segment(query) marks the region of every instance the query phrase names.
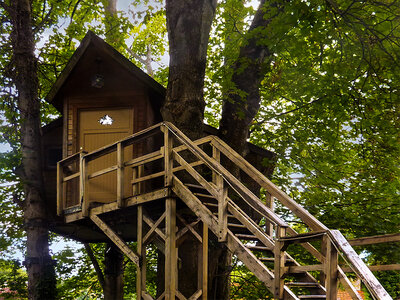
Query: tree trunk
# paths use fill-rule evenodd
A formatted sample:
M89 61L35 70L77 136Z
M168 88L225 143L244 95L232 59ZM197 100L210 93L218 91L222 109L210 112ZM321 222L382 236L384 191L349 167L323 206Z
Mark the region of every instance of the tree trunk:
M169 76L166 99L161 112L164 120L172 122L176 125L192 139L200 137L202 133L203 122L205 103L203 95L207 48L211 24L214 17L216 5L216 0L166 0L166 6L167 28L168 32L170 52Z
M31 8L29 0L12 0L8 10L12 24L12 32L11 36L13 51L13 59L15 70L14 82L18 93L18 108L20 112L21 124L21 142L22 168L23 172L22 177L25 197L24 206L24 219L27 236L27 245L25 263L28 274L28 299L56 299L56 282L54 266L54 262L49 254L48 229L46 206L43 196L43 187L41 155L40 124L40 103L38 96L37 59L34 54L35 47L31 19Z
M104 286L103 291L105 300L124 300L124 295L123 291L124 283L123 277L124 273L124 269L123 265L124 257L123 255L117 247L117 246L110 242L106 245L105 256L104 266L105 264L104 273Z
M249 128L260 107L261 97L260 99L259 87L261 82L269 68L270 61L272 54L265 42L259 42L267 39L266 33L265 29L272 19L280 13L282 9L277 3L269 4L262 0L246 35L246 42L241 46L239 55L232 67L234 71L231 80L236 89L227 92L226 98L223 103L222 115L220 123L219 132L220 136L234 149L241 155L246 155L246 142L249 136Z

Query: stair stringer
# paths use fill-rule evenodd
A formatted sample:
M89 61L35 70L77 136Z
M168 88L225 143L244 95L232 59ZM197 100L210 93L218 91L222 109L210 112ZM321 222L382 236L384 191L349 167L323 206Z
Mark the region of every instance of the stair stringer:
M274 274L248 249L245 246L229 229L228 232L226 244L227 248L243 262L246 266L259 280L263 282L268 289L273 293L274 291ZM187 187L178 179L174 176L172 188L173 191L202 221L207 224L209 228L214 234L218 235L219 228L217 219ZM286 285L284 288L284 299L287 299L300 300Z

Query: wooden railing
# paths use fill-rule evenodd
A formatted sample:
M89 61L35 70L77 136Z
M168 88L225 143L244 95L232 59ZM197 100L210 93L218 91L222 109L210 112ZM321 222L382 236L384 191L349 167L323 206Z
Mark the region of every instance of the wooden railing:
M340 253L350 264L352 269L361 279L373 295L378 299L391 299L362 261L345 241L342 235L336 231L331 231L294 200L276 186L261 173L219 138L214 136L208 136L193 142L171 123L163 122L126 138L122 140L89 153L78 153L59 162L57 169L57 211L60 216L68 209L68 185L73 180L79 179L79 202L74 205L80 207L83 216L88 216L90 211L89 184L91 179L116 171L117 182L115 199L110 200L119 208L124 207L129 199L143 192L143 184L158 178L164 179L163 188L169 188L176 184L181 186L180 191L190 192L183 184L188 177L203 188L219 202L216 214L206 211L204 217L217 227L217 235L220 241L228 241L228 212L243 220L249 230L268 246L277 249L279 244L287 242L293 237L322 264L327 278L339 277L342 283L354 298L359 299L358 294L337 263L337 254ZM276 201L293 213L292 219L296 218L307 226L309 234L322 234L326 237L320 252L311 244L309 235L301 236L294 230L257 196L225 168L222 163L227 160L249 176L264 191L270 202ZM161 142L138 157L128 159L124 158L124 151L128 146L149 140L151 138ZM88 163L112 152L117 153L115 164L88 174ZM280 286L284 269L283 262L285 255L275 250L275 285ZM126 171L129 167L133 169L130 193L124 193ZM246 213L250 211L255 212L266 222L266 232ZM143 172L144 166L153 164L148 173ZM239 198L244 206L239 207L235 204ZM271 238L275 232L275 241Z
M286 234L293 235L298 235L293 229L288 230L289 226L264 204L236 178L219 163L221 153L243 171L296 216L304 222L310 229L310 235L314 231L328 233L325 243L325 253L322 254L326 279L331 281L327 286L333 286L336 282L338 273L342 283L354 297L359 297L344 273L338 265L337 252L343 256L374 297L378 299L392 299L361 259L348 243L339 231L331 231L294 200L276 186L254 167L218 137L213 137L211 142L213 157L208 155L181 132L173 124L167 123L165 125L188 150L212 170L214 177L219 177L237 193L248 205L259 213L275 226L276 242L285 240ZM211 185L197 172L188 166L187 162L173 150L174 159L188 171L207 191L218 199L218 223L226 224L227 206L227 197L221 196L222 182L217 190ZM282 280L279 266L283 267L284 256L280 255L281 262L276 259L275 274L275 280ZM303 242L302 245L312 254L316 254L316 249L308 243ZM223 240L226 233L221 230L220 240ZM274 256L279 256L278 250ZM281 282L274 285L283 285ZM306 235L308 241L310 237ZM275 249L279 247L275 244ZM322 256L318 254L317 258Z

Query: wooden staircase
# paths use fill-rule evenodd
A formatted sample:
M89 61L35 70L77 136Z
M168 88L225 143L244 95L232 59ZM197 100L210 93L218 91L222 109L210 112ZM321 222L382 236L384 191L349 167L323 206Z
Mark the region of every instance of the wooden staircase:
M152 232L145 235L156 234L164 243L166 258L166 271L174 273L176 262L176 231L176 199L180 199L205 226L269 289L276 299L337 299L338 283L348 292L353 299L362 299L339 265L339 256L350 266L353 272L359 277L375 299L392 299L338 230L329 229L282 191L219 138L214 136L209 136L193 142L171 123L164 122L122 141L104 148L104 153L109 153L112 148L123 154L123 147L157 129L162 131L164 142L160 150L148 155L141 160L126 162L120 159L115 167L107 168L121 174L118 168L140 167L157 159L163 161L163 170L137 178L132 181L136 192L140 190L137 185L160 176L164 178L164 188L169 190L166 196L166 212L157 220L147 220ZM158 299L189 299L207 298L205 270L203 266L203 283L195 294L186 298L177 291L176 277L174 274L165 280L169 287ZM222 165L233 165L254 181L267 199L261 199L252 192ZM303 223L305 232L298 233L285 221L278 216L271 207L264 204L265 200L270 203L275 202L292 213L291 219ZM308 252L317 263L310 265L302 265L290 255L288 249L294 244L298 244ZM82 218L89 216L102 230L107 229L98 216L102 211L97 208L96 212L86 203L82 203ZM114 205L115 209L122 209L130 205L138 205L130 200L141 195L132 195L125 197L117 195ZM138 246L138 253L133 255L114 234L111 238L119 244L122 251L128 252L139 266L143 247ZM80 170L81 190L83 194L87 185L83 179L91 177ZM80 155L80 165L84 166L91 154ZM203 228L203 235L199 238L205 246L207 235ZM59 212L62 213L63 200L59 198ZM146 293L141 293L143 299L154 299ZM140 246L143 234L140 231L137 239ZM137 288L146 290L142 281ZM142 210L139 205L138 215L142 217ZM97 151L94 155L98 157L102 154ZM143 229L139 221L138 231ZM118 185L125 180L118 179ZM85 194L80 197L85 201ZM187 231L194 231L191 226ZM208 260L203 258L203 265ZM162 227L157 234L158 226ZM118 192L124 189L120 186Z

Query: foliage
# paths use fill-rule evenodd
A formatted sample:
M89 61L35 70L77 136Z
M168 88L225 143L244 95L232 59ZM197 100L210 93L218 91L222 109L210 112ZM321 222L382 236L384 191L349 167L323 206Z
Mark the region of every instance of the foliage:
M329 227L340 229L349 237L400 232L400 163L398 154L400 150L399 51L399 22L400 8L398 2L328 0L306 1L285 1L284 12L276 17L262 33L266 37L259 42L267 44L274 55L261 87L262 99L261 108L251 127L251 142L276 152L279 160L273 180ZM163 2L134 0L127 12L119 11L113 18L105 12L107 1L61 1L46 1L32 1L39 64L40 96L42 100L87 31L91 30L103 37L110 33L105 24L111 24L114 29L107 39L114 47L143 68L150 52L152 61L160 66L154 77L166 86L168 70L163 64L167 44ZM12 249L21 249L24 235L19 201L21 194L17 176L20 157L18 138L19 122L18 112L15 106L15 87L10 79L13 69L9 66L12 56L9 40L10 24L0 6L1 23L0 28L0 112L0 144L8 143L10 150L0 154L0 208L2 231L0 237L1 254L12 253ZM233 62L237 59L239 46L247 42L246 32L254 12L253 1L225 0L219 4L210 39L205 94L207 105L205 117L207 123L218 127L224 93L235 88L230 80ZM81 297L99 297L101 290L88 257L81 248L77 253L68 247L55 255L58 261L59 289L61 299L73 299ZM267 296L242 265L238 264L232 276L234 297L250 299L244 284L253 292L257 289L260 298ZM400 262L398 245L368 247L365 251L369 263L384 264ZM400 276L397 271L376 274L394 297L399 297ZM128 261L125 266L125 295L134 295L135 267ZM54 108L42 101L42 123L46 124L58 115ZM0 261L9 275L15 266L11 260ZM94 247L98 258L102 257L102 245ZM150 264L149 274L155 274L154 264ZM25 276L16 268L19 280ZM297 221L280 211L291 222ZM300 223L297 230L306 230Z
M26 287L27 281L27 275L25 271L21 267L18 261L1 259L0 262L0 297L4 297L6 299L27 299L27 291Z

